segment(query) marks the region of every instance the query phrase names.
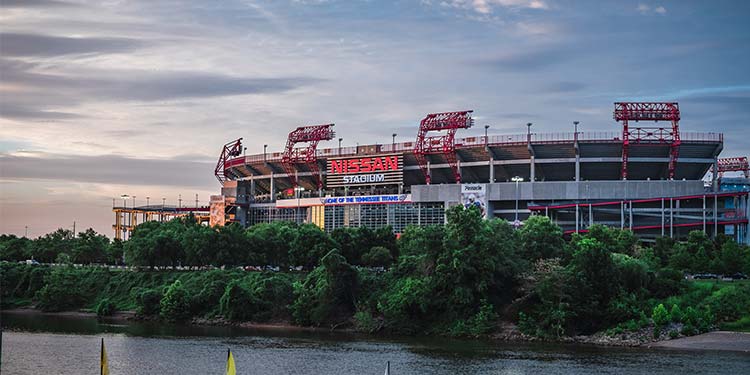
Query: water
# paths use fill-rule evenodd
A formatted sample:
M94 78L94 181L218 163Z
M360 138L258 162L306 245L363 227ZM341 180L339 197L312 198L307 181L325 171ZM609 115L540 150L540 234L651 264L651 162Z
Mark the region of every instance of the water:
M87 318L2 313L2 374L97 374L100 339L105 338L111 374L223 374L227 347L232 349L240 374L382 374L387 361L391 361L391 374L683 374L750 374L750 355L737 353L607 348L573 345L514 344L475 340L393 338L387 339L351 334L270 329L255 330L224 327L195 327L145 323L119 324Z

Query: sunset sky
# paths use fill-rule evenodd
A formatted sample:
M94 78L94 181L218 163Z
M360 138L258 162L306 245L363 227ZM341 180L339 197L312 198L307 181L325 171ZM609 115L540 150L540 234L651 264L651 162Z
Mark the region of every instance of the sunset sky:
M39 235L76 223L79 231L89 227L112 237L112 198L128 193L144 205L146 196L175 205L179 194L191 202L197 193L202 204L220 189L212 171L223 143L243 136L249 153L282 150L287 133L298 125L334 122L344 144L390 142L393 132L401 142L415 139L419 120L428 112L474 109L478 126L460 134L479 135L487 123L494 134L522 133L531 121L535 132L572 132L572 120L581 121L581 131L616 131L621 128L612 119L612 102L624 100L679 101L682 113L681 130L725 133L724 156L750 155L749 125L750 113L750 1L644 1L500 0L327 1L323 0L231 1L96 1L0 0L0 233Z

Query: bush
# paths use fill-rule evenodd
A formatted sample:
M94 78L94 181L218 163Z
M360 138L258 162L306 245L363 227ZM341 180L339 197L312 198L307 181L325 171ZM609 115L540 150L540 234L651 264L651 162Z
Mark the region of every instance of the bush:
M663 304L658 304L653 310L652 315L652 319L656 329L660 329L667 325L670 321L670 315L669 313Z
M160 314L163 319L170 321L180 321L188 319L190 316L190 307L187 293L180 280L177 280L169 286L160 302Z
M136 301L136 313L139 315L144 315L148 316L152 315L156 315L160 313L161 306L162 292L152 289L146 289L137 294Z
M682 311L677 304L673 304L671 309L670 312L670 320L675 323L682 323L683 313Z
M116 308L113 302L107 298L103 298L105 299L100 300L95 309L97 316L101 317L104 316L109 316L114 313Z
M258 309L260 302L250 291L245 288L237 281L232 281L226 288L224 295L220 298L220 313L227 319L235 321L245 321L252 320Z

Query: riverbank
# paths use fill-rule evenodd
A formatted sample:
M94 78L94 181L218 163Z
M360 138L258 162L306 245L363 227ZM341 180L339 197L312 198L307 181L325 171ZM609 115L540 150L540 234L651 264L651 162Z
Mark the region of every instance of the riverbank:
M716 331L694 336L671 339L665 334L654 339L652 330L648 329L637 332L612 336L602 332L591 335L584 335L554 339L547 339L526 335L520 332L515 324L508 322L504 322L499 325L497 332L484 338L497 342L514 343L580 344L601 347L661 348L670 349L723 351L746 353L750 353L750 333L723 331ZM265 323L228 321L222 318L209 319L205 318L194 318L187 325L193 327L237 327L245 329L295 333L322 333L326 332L347 333L354 333L377 337L377 334L365 334L349 328L338 328L332 329L317 327L309 327L293 325L289 322L273 322ZM121 311L103 318L98 317L95 313L86 310L58 312L45 312L29 307L2 310L3 313L16 314L27 316L58 317L82 319L101 319L109 323L125 324L153 320L138 318L134 311Z
M687 350L703 350L726 351L738 352L750 354L750 333L725 331L714 331L699 335L671 340L658 342L648 345L649 348L663 348Z

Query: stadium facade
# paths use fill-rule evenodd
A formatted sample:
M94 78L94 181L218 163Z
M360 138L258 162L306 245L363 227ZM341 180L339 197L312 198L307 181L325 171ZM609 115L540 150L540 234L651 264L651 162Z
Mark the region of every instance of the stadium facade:
M221 195L211 196L210 223L217 226L236 221L244 226L282 220L316 224L327 231L346 226L391 227L398 234L408 225L444 224L446 208L461 204L479 206L487 217L504 218L519 226L531 215L548 215L568 233L583 232L594 223L633 230L645 241L661 236L683 237L691 230L702 230L710 235L727 234L739 242L748 243L748 187L746 158L720 159L724 136L720 133L681 132L679 128L679 108L677 103L615 103L614 118L622 129L616 132L577 132L577 124L570 133L534 133L529 123L525 133L509 135L490 135L485 125L485 136L457 138L457 131L473 126L472 111L429 114L415 129L415 141L385 144L364 144L353 147L342 147L340 137L336 147L317 148L319 142L336 141L332 124L299 127L291 132L284 150L245 155L241 139L226 143L217 164L216 175L222 185ZM720 175L726 171L744 171L745 175L723 190Z

